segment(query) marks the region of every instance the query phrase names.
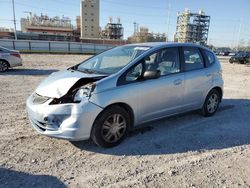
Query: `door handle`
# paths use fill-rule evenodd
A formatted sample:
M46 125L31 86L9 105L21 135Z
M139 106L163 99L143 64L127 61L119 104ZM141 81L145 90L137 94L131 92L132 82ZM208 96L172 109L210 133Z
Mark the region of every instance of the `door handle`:
M182 82L182 80L180 79L178 79L174 81L174 85L180 85Z

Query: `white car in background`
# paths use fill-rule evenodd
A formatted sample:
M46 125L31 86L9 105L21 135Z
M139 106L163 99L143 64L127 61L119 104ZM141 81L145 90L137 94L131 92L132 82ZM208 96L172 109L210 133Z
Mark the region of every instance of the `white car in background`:
M0 47L0 72L4 72L8 70L11 67L22 66L22 60L19 52L14 50L10 50L2 47Z

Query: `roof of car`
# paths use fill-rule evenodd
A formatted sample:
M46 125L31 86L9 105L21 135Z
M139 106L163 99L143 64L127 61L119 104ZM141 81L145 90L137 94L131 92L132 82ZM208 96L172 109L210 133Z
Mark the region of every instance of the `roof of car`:
M164 47L162 46L169 47L185 46L187 46L200 47L206 49L211 50L203 46L197 44L189 43L185 43L169 42L148 42L146 43L140 43L128 44L128 46L141 46L156 47L162 47L160 46Z
M0 47L1 50L9 51L10 50L1 46Z

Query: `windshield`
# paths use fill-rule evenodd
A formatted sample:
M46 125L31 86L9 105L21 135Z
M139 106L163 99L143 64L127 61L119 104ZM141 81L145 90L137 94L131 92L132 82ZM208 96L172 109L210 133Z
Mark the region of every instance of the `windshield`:
M79 71L84 72L90 73L109 74L107 75L112 74L117 72L127 65L130 61L134 59L146 51L150 49L150 47L140 46L120 46L122 47L117 47L102 53L91 58L78 65L76 69Z

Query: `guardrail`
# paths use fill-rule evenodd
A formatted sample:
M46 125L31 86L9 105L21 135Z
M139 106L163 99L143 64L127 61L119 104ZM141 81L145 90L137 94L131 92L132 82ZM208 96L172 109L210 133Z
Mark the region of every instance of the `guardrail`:
M26 40L18 40L4 39L0 39L0 46L4 47L9 49L18 50L23 53L71 53L90 54L94 54L102 52L111 48L116 47L113 45L105 45L101 44L83 43L74 42L56 41L46 41Z

